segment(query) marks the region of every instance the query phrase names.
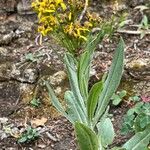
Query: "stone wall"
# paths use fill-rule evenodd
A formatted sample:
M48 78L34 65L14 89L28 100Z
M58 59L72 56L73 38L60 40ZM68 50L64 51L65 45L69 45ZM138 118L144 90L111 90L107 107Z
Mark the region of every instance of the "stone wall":
M41 83L40 76L44 77L45 79L49 78L56 79L52 75L56 76L55 72L60 71L57 75L60 77L65 76L61 74L63 68L62 63L55 54L49 46L50 44L55 46L61 54L63 50L56 47L56 44L52 44L52 40L44 38L42 45L38 44L39 37L39 33L37 31L37 17L36 13L32 10L31 5L31 0L0 0L0 103L1 107L0 112L0 116L6 116L10 112L11 108L13 112L15 107L16 110L16 105L20 102L27 103L32 100L35 92L40 93L44 92L43 87L41 92L38 91L42 88L39 88ZM33 54L34 61L27 59L27 54ZM47 101L45 102L44 98L40 98L41 101L47 105ZM60 85L56 93L61 92ZM36 95L36 98L39 98L42 94L40 95ZM65 90L64 83L63 84L63 90ZM56 80L58 83L58 76ZM53 67L55 63L55 68ZM57 95L62 95L61 93ZM51 82L54 83L54 81Z
M1 0L0 7L0 19L2 20L7 18L8 16L13 14L16 13L19 15L31 15L35 14L32 10L31 6L31 2L33 1L29 0Z

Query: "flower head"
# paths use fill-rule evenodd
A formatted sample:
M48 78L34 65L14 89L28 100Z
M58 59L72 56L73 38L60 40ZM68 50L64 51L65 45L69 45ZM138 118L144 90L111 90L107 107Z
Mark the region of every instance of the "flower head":
M32 7L37 11L39 20L39 26L38 31L42 33L44 36L48 34L53 32L57 33L62 32L68 36L70 37L68 38L78 39L82 41L85 41L87 38L88 33L89 33L94 26L95 26L96 22L99 23L99 16L93 13L90 13L88 9L86 10L85 15L82 20L78 19L80 18L80 15L84 8L84 0L70 0L66 1L62 0L36 0L36 1L32 3Z

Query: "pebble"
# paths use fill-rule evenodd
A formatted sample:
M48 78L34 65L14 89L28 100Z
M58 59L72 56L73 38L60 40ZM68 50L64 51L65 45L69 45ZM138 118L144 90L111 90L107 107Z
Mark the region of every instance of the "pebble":
M46 148L46 145L44 144L38 144L37 146L42 149Z
M7 123L8 119L9 118L4 117L2 118L0 118L0 123L5 124Z

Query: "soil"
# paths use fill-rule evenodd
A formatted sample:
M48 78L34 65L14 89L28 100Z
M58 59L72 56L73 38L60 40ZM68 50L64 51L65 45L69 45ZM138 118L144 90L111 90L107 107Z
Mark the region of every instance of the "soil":
M77 146L73 128L71 124L66 119L56 112L49 100L48 95L43 84L42 79L48 80L54 87L55 91L60 99L63 99L63 94L69 87L68 81L62 62L58 59L63 57L63 49L56 44L52 39L45 38L42 46L40 45L36 45L35 42L39 40L36 30L34 35L31 34L30 27L26 26L27 30L23 37L17 37L17 39L13 39L9 44L5 43L0 44L3 50L7 49L6 55L0 56L0 63L5 65L0 65L3 70L4 76L0 74L0 150L42 150L40 149L49 150L74 150L78 149ZM128 91L128 96L139 95L143 95L150 96L150 82L149 84L150 76L150 34L145 35L141 40L140 35L130 34L126 32L121 33L116 31L112 39L104 39L101 45L99 45L95 53L93 64L92 68L95 72L90 81L90 87L101 78L103 73L107 71L111 63L114 50L121 35L125 41L126 47L125 56L126 54L125 63L125 70L123 74L122 81L118 89L119 90L124 89ZM112 2L103 3L101 4L97 1L93 1L93 9L99 12L102 17L108 18L113 13L117 16L122 14L123 11L128 12L128 19L132 19L135 24L139 24L141 14L135 7L142 4L147 5L146 1L142 3L133 0L133 3L119 3L119 7L115 7ZM112 146L120 146L128 140L132 135L126 135L124 136L120 133L123 116L129 108L129 106L126 102L128 98L126 98L118 107L111 106L110 113L113 114L112 120L115 130L116 136ZM16 132L12 134L10 130L17 130L17 132L23 133L28 126L32 126L41 132L40 136L36 139L27 143L19 144L17 141L19 136ZM26 61L25 56L32 51L35 55L43 53L44 55L36 61ZM131 67L134 60L141 61L146 64L137 70ZM42 118L43 117L47 120L36 126L32 124L33 120ZM40 98L40 104L38 107L32 106L30 101L34 99ZM125 31L134 29L128 25L126 25ZM16 75L16 70L21 70L22 76ZM59 54L57 55L53 49L59 49ZM10 71L12 74L13 68L15 71L15 75L10 75ZM52 48L49 48L49 43L51 43ZM5 68L6 60L8 65ZM36 25L32 27L35 29Z

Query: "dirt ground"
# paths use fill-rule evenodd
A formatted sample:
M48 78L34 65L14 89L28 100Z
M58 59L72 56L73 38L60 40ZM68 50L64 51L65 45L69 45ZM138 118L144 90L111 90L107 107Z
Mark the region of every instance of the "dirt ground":
M55 45L55 43L50 39L45 38L42 46L38 46L35 44L38 36L36 32L34 37L31 33L33 29L28 33L28 28L27 33L22 37L15 39L8 44L4 43L1 43L0 48L0 53L2 48L7 51L5 55L0 55L0 111L0 150L42 150L40 149L49 150L78 150L72 125L63 117L55 111L49 100L45 87L40 79L42 78L49 80L55 88L55 91L61 100L62 100L64 91L69 88L68 80L62 63L59 58L63 53L63 49ZM100 4L95 0L92 5L93 9L95 10L103 17L109 18L109 16L113 14L117 16L123 12L128 12L128 18L131 22L122 29L122 28L115 32L112 39L106 39L100 44L96 50L92 67L95 73L91 78L90 82L90 86L95 82L100 79L103 73L107 71L111 63L113 53L118 41L120 34L125 41L126 46L125 53L125 68L120 86L118 90L124 89L128 92L129 96L135 95L143 95L150 96L150 35L149 33L141 39L139 32L127 32L130 31L137 31L137 27L132 26L139 24L142 18L142 13L137 9L135 9L136 6L148 4L148 1L139 3L135 0L129 3L120 3L117 5L111 2ZM113 116L112 119L116 134L115 140L112 145L119 146L129 139L130 135L122 136L120 132L123 116L130 107L126 102L127 98L118 107L111 106L110 112ZM36 129L41 135L32 142L20 144L17 141L19 136L26 130L29 125ZM34 62L26 61L25 56L32 51L36 56L39 54L44 53L44 55ZM34 98L40 98L40 103L38 107L32 105L30 102ZM16 70L23 72L23 77L16 74ZM57 56L55 51L53 51L54 48L59 49L59 56ZM15 71L14 76L9 76L13 69ZM138 69L133 68L137 64L139 65ZM49 43L50 43L53 48L49 48ZM146 15L150 14L146 11ZM28 40L29 36L31 40ZM13 62L16 65L12 65Z

